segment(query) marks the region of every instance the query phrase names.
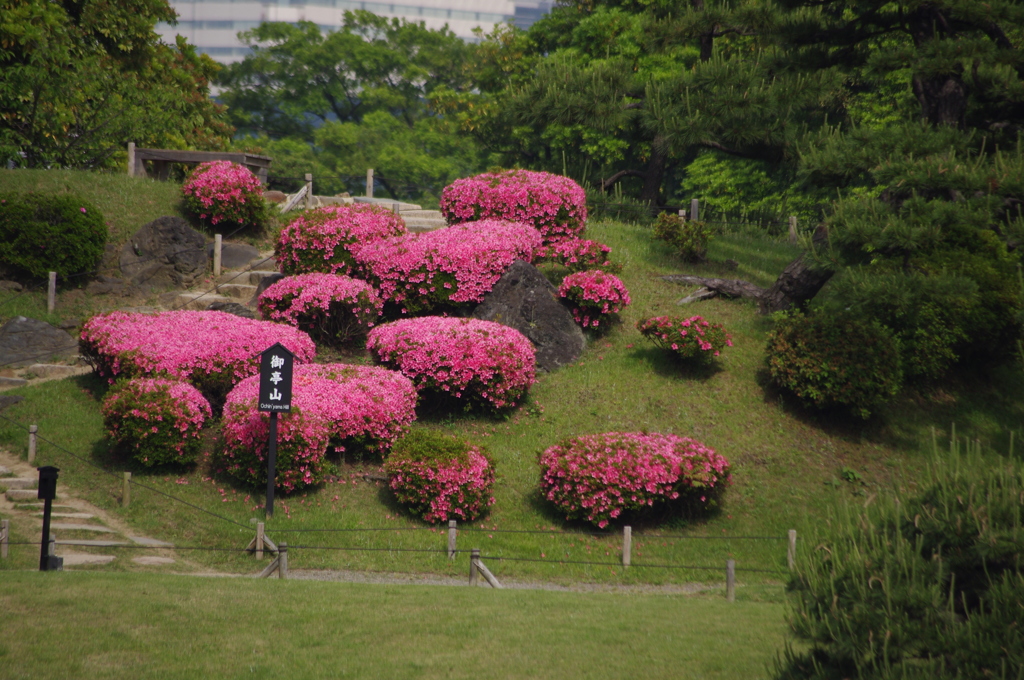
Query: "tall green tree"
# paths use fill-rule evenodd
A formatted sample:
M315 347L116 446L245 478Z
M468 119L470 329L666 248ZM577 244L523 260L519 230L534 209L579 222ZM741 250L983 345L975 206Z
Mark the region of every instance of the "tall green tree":
M130 140L145 146L216 148L226 145L231 131L223 118L223 109L208 98L209 80L219 67L207 57L201 56L181 38L172 46L161 43L153 28L158 21L174 22L176 16L165 0L87 0L59 2L40 0L0 0L0 159L14 159L31 167L55 165L65 167L101 167L111 164Z

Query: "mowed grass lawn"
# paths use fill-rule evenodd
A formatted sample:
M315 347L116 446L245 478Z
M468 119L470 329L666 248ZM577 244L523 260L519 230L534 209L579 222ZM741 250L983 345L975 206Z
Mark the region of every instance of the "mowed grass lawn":
M41 680L49 678L188 678L484 678L621 678L754 679L767 677L769 666L785 640L783 604L740 600L729 604L721 597L649 593L569 592L502 590L449 586L385 585L96 573L6 573L0 581L0 675L5 680Z

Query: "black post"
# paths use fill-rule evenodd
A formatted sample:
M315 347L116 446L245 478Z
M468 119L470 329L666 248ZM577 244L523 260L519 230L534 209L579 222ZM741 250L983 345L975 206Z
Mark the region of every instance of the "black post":
M48 553L52 502L56 494L56 486L59 469L52 466L37 467L39 474L37 498L44 500L43 524L42 531L40 559L39 567L40 571L49 571L50 557Z
M276 468L277 412L273 411L270 413L269 436L268 465L268 477L266 497L266 517L271 518L273 514Z

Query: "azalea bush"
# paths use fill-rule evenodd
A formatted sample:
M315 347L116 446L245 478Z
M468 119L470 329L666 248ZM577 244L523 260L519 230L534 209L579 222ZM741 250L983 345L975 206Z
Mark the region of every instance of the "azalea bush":
M531 224L541 232L546 244L577 237L584 232L587 216L585 191L573 179L549 173L524 170L509 170L496 173L487 173L457 180L443 190L440 200L440 210L450 225L493 218Z
M104 426L110 439L121 449L131 453L138 462L149 467L173 463L184 464L196 461L201 445L201 433L205 423L212 415L209 403L194 387L181 381L158 378L138 378L119 382L109 391L102 404Z
M311 273L287 277L269 286L259 297L258 310L265 320L287 323L308 332L315 341L331 345L345 345L363 337L376 323L382 312L383 304L373 287L364 281L341 275Z
M353 274L355 266L354 251L361 247L378 240L408 233L403 219L391 211L373 204L351 204L323 207L303 212L282 229L275 244L275 255L281 272L288 275L317 272L337 274Z
M687 318L668 316L659 316L638 321L636 325L641 334L662 349L674 352L682 358L688 360L709 361L718 356L724 348L732 346L731 338L721 324L713 324L698 315Z
M468 406L479 404L496 411L517 404L535 380L535 351L530 341L517 330L497 323L467 318L421 317L401 320L376 326L368 335L367 348L377 362L400 371L411 379L419 390L456 399Z
M517 259L531 261L541 244L540 232L526 224L496 220L485 220L428 232L381 240L362 246L355 255L359 268L385 299L395 304L399 312L405 314L421 314L440 307L479 302L489 293L506 269Z
M470 521L477 519L495 501L491 491L495 480L494 465L487 452L458 438L427 430L413 431L394 446L384 466L391 488L399 502L412 513L431 523L445 522L451 519Z
M654 238L670 245L682 259L688 262L702 262L706 260L708 245L712 235L712 231L706 223L701 221L687 220L683 217L666 213L661 213L654 224L653 233Z
M323 480L325 458L328 453L378 456L387 452L415 418L416 392L411 381L401 374L379 367L338 364L294 365L291 412L279 414L275 486L289 492ZM245 483L257 486L267 484L266 458L270 414L258 411L259 375L241 381L228 395L224 409L223 442L218 458L221 470Z
M571 274L565 277L559 287L559 295L569 303L572 308L575 320L585 328L589 327L597 328L602 320L620 311L631 302L627 289L618 277L600 270L588 270Z
M592 269L600 269L607 272L615 272L620 270L621 266L614 263L609 259L611 248L601 243L592 240L575 238L554 243L543 247L538 254L539 258L561 265L574 272Z
M627 512L643 511L679 499L701 508L714 503L729 479L729 464L725 458L696 440L669 434L633 432L612 432L571 438L547 449L540 457L542 494L571 520L581 519L603 528Z
M188 382L201 391L216 409L230 389L242 379L258 373L260 354L275 343L281 343L293 353L297 363L311 362L317 349L307 333L285 325L249 319L218 311L189 311L181 310L149 315L117 311L92 317L83 326L80 336L80 350L101 376L112 382L119 377L147 377L168 376Z
M244 166L228 161L210 161L198 165L187 177L182 186L182 192L186 210L201 219L208 219L214 225L224 222L245 226L259 226L265 221L269 213L263 197L263 187L257 176Z

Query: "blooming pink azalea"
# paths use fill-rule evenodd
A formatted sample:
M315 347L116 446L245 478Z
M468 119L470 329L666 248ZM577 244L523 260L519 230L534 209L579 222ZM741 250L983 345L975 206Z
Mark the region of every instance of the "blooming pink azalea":
M380 206L369 204L351 204L324 207L304 212L281 230L275 245L275 253L281 273L292 274L319 272L339 274L355 274L354 250L378 240L408 233L403 218Z
M395 493L398 501L428 522L435 523L454 519L469 521L477 519L495 501L491 492L495 479L494 467L486 453L478 447L471 445L465 455L446 460L417 460L392 454L385 463L385 471L389 478L389 486Z
M637 329L646 337L663 349L675 351L682 359L706 361L719 356L722 349L733 345L731 338L721 324L712 324L699 315L684 319L679 317L661 316L640 320L637 324Z
M251 225L259 221L263 207L263 188L258 178L244 166L227 161L210 161L199 165L191 172L182 186L182 193L188 210L204 219L208 217L213 225L228 221L243 225Z
M585 328L598 326L601 319L620 311L632 301L620 278L597 269L573 273L564 278L559 288L559 295L571 305L575 320Z
M311 273L287 277L269 286L259 297L258 308L264 319L287 323L308 332L319 342L340 346L363 336L375 325L382 312L383 303L374 288L364 281L340 275Z

